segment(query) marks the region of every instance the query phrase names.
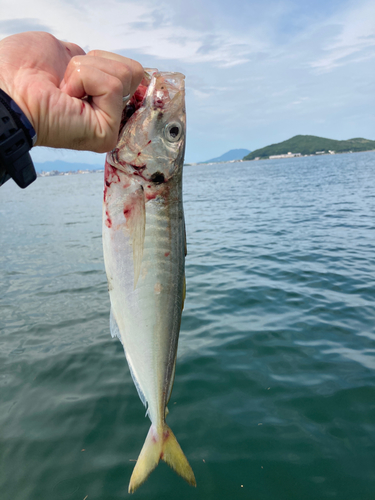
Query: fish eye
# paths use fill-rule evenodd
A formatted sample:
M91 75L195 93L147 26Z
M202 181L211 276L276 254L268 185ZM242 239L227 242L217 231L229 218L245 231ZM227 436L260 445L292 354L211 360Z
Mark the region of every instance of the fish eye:
M182 126L180 123L176 122L171 122L166 125L165 130L165 135L166 139L170 142L176 142L181 138L182 132Z

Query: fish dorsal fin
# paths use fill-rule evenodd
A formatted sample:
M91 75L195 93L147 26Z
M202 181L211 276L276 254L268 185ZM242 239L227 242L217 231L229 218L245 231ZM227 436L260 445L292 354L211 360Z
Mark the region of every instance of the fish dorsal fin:
M187 244L186 227L185 220L183 221L184 223L184 248L185 258L187 255Z
M167 397L166 401L166 405L168 404L171 397L173 387L174 383L176 366L176 359L175 359L172 371L168 389ZM168 411L167 409L166 407L166 411ZM167 413L166 414L167 416Z

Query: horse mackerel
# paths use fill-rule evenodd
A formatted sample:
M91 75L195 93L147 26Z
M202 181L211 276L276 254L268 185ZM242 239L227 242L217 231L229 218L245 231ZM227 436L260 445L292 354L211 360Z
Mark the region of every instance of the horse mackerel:
M132 376L140 398L146 406L151 426L130 480L129 492L134 492L145 480L161 459L167 463L191 485L196 485L193 472L173 433L165 421L174 378L178 339L185 292L185 267L186 239L182 200L182 172L184 157L186 128L184 78L183 74L146 70L144 79L124 111L122 125L117 146L106 158L103 212L103 249L111 306L111 334L118 337L122 343Z

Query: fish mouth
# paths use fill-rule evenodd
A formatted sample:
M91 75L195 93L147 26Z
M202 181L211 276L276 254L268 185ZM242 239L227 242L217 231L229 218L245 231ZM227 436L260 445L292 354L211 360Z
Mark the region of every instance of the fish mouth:
M120 127L119 136L130 119L139 109L145 105L146 98L149 103L148 105L153 108L162 111L165 106L175 100L178 94L184 91L185 87L183 74L177 73L163 73L163 77L160 81L155 77L160 72L156 69L146 69L142 81L123 111Z
M152 77L153 72L154 73L158 71L155 69L146 69L142 80L140 84L133 95L130 100L125 107L123 111L122 116L120 127L119 134L120 135L123 129L129 120L135 113L139 109L141 108L145 100L148 88L150 84Z

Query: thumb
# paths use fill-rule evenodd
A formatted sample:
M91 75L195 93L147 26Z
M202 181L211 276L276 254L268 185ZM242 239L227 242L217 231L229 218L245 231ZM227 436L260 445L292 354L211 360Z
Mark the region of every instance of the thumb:
M107 152L115 147L117 140L123 108L123 85L119 78L92 66L81 65L71 71L61 90L61 91L74 99L74 105L69 108L70 117L65 117L71 120L70 133L75 133L74 142L78 141L80 145L79 149L86 149L98 152ZM91 96L86 100L81 99L87 96Z

